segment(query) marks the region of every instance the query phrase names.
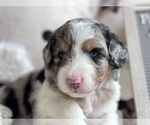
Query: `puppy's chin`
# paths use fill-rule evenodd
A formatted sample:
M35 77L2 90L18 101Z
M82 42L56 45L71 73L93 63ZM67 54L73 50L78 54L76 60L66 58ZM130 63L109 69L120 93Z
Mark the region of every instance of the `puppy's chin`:
M97 86L92 86L89 88L84 87L87 89L84 89L80 88L76 90L72 90L69 88L64 84L60 86L58 84L58 89L63 93L71 97L76 98L82 98L87 96L92 95L94 94L96 87Z
M93 90L92 92L86 93L73 93L75 92L69 93L65 93L71 97L76 98L83 98L87 96L91 95L95 92Z
M80 88L76 90L72 90L69 88L64 84L65 85L59 86L58 85L58 89L65 94L71 97L76 98L83 98L87 96L92 95L95 93L96 85L94 86L86 86L86 85L82 88Z
M71 97L76 98L82 98L93 94L94 93L97 86L96 81L95 83L92 79L90 80L89 78L89 81L91 81L92 82L88 82L87 81L77 89L75 90L68 87L64 79L64 82L63 79L58 79L58 89L62 92ZM93 84L90 84L91 83Z

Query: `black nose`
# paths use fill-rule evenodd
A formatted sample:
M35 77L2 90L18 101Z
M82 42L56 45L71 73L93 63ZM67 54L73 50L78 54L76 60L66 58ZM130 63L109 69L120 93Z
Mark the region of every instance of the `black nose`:
M70 83L70 88L74 89L78 89L79 87L79 83L72 83L71 85Z

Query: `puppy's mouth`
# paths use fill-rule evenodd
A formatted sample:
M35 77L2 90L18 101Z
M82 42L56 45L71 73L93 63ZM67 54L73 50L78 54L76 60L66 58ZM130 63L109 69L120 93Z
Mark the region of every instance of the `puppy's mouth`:
M93 90L85 92L79 92L76 90L74 91L66 93L69 94L69 95L74 93L79 94L89 94L87 95L92 94L96 91L94 90Z
M68 89L70 90L64 93L72 97L78 97L76 98L81 97L85 97L86 96L95 94L95 91L98 85L99 84L94 84L96 85L92 88L94 89L88 90L84 89L86 90L78 89L70 89L72 90Z

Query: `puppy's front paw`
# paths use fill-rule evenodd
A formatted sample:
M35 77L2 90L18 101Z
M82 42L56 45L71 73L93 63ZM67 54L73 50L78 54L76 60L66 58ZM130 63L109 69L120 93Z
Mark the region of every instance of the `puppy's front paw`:
M4 119L11 118L12 116L12 112L8 107L1 105L0 106L1 117Z
M12 119L10 119L12 116L12 111L8 108L6 106L0 105L0 125L11 125L12 123Z
M83 119L34 119L33 121L33 125L40 125L38 124L43 125L87 125Z

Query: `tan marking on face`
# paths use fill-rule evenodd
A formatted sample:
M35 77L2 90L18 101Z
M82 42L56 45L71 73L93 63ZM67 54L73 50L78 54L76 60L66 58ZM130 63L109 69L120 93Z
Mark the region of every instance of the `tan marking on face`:
M61 67L67 64L69 56L67 56L71 53L69 53L70 47L68 43L63 39L59 39L57 42L55 48L56 46L55 50L55 54L56 54L54 58L54 62L56 63L62 61L61 62L59 66L60 67ZM61 60L59 58L57 55L59 52L63 52L64 54L64 58ZM58 67L57 71L59 69Z
M105 81L110 70L110 68L109 63L107 59L104 59L103 62L102 66L98 67L100 66L97 66L92 60L92 65L95 67L96 75L94 76L96 81L98 81L100 83L104 83L104 81Z
M110 68L108 60L105 58L102 60L102 66L98 66L96 63L91 60L91 64L95 67L96 76L93 76L97 82L98 81L99 83L103 83L103 80L104 82L108 74ZM83 44L82 49L87 52L90 52L92 49L100 47L99 41L98 43L95 39L90 39L86 40Z
M68 61L68 59L65 59L65 61L64 59L60 65L60 67L62 67L66 65L67 65Z
M69 45L65 40L61 39L57 42L59 43L56 43L56 47L60 50L58 51L67 52L69 49Z
M96 75L96 79L102 83L105 83L102 81L106 80L106 78L108 74L110 68L109 63L106 59L105 59L102 67L100 68L96 68L96 72L97 70Z
M89 39L85 41L82 46L82 49L87 52L91 51L93 49L98 47L99 46L101 45L95 40L93 39Z
M58 67L54 65L51 67L51 71L55 74L56 77L58 73Z

